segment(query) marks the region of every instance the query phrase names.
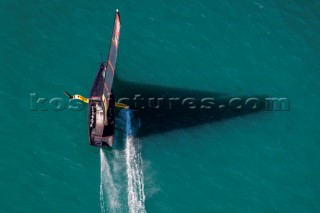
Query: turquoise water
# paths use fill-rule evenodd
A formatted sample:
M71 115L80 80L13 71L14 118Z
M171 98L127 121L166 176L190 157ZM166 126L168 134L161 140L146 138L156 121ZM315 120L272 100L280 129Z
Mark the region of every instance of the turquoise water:
M0 39L1 43L0 60L2 77L0 81L1 112L0 187L0 212L101 212L104 204L106 211L125 212L135 210L151 212L320 212L320 156L319 111L320 27L320 2L316 0L303 1L181 1L66 1L5 1L0 1L1 23ZM39 97L63 97L64 90L87 96L99 65L101 52L106 55L115 8L121 11L122 25L118 59L117 76L123 80L166 87L175 87L226 94L233 96L252 95L266 95L272 97L285 97L291 100L290 111L265 111L230 117L181 128L175 128L170 131L127 139L125 115L116 119L120 126L117 130L117 147L113 150L104 150L105 159L98 148L87 146L87 111L30 111L30 93L37 93ZM113 178L114 189L106 187L106 193L101 197L100 184L104 186L110 182L105 173ZM140 202L140 208L135 208L135 200ZM130 179L130 174L136 174L137 179ZM115 205L110 202L117 197Z

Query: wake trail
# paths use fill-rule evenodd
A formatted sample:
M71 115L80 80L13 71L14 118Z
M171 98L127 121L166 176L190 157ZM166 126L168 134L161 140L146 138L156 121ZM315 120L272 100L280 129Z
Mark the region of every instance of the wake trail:
M102 213L109 212L116 212L118 208L119 209L120 205L118 201L119 201L119 191L115 185L114 179L110 169L110 166L105 153L104 152L102 148L100 148L100 162L101 166L100 175L100 201L101 211Z
M144 179L143 171L142 169L143 163L141 155L141 148L139 148L139 139L134 137L134 129L132 126L132 112L128 111L125 111L126 115L126 127L125 148L126 170L128 185L127 191L128 195L128 202L129 212L133 213L142 212L140 213L146 212L145 207Z
M122 110L120 113L120 120L124 129L123 137L125 145L124 150L119 151L115 149L107 150L100 149L100 162L101 166L100 177L100 201L101 213L112 212L119 212L142 213L146 213L145 206L144 177L143 170L143 163L141 154L140 139L135 137L135 126L132 124L133 116L132 112L128 110ZM127 180L127 186L125 183Z

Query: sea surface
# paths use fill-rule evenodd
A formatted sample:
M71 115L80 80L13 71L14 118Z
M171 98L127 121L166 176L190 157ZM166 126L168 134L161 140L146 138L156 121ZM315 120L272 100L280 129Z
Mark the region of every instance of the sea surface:
M320 1L272 0L217 1L213 0L186 1L182 0L164 1L54 0L47 1L33 0L1 0L0 5L0 71L1 124L0 173L0 212L220 212L253 212L320 212L320 111ZM114 15L116 8L120 11L122 24L116 73L118 79L136 83L131 85L148 84L164 90L188 89L194 91L224 94L224 97L254 97L259 96L285 98L291 102L289 110L263 110L246 113L234 113L214 119L198 120L197 116L190 115L194 122L175 122L175 116L168 117L168 123L162 122L162 126L174 124L171 128L160 131L156 119L151 119L144 127L144 135L138 135L137 119L131 111L122 111L118 114L115 147L111 150L88 146L87 119L87 107L79 111L64 110L56 112L48 102L53 98L62 98L67 101L62 91L88 96L101 59L107 56ZM47 98L47 103L38 105L38 110L33 110L32 99L34 92L38 98ZM126 91L131 91L135 86L127 86Z

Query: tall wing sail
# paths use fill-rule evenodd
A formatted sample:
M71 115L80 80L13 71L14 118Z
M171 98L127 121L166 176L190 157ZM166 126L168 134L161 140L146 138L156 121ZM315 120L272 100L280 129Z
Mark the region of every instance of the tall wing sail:
M113 81L116 65L117 54L120 35L120 25L121 27L120 19L120 15L117 9L115 16L114 23L114 25L110 44L108 57L106 62L104 66L105 74L104 90L103 92L106 99L107 97L107 102L109 102L109 100L112 87ZM109 103L105 104L109 107Z

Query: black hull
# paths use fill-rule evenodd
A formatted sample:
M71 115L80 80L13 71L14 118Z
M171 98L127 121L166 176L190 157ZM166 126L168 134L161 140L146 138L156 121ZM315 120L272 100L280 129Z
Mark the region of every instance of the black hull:
M108 147L112 147L114 142L115 123L114 110L114 99L112 95L111 94L112 99L110 99L109 104L108 112L107 113L107 117L103 117L104 121L103 119L102 125L97 125L97 123L93 123L93 126L91 121L92 117L93 117L97 116L97 112L95 108L97 103L101 103L98 101L90 101L89 103L88 114L88 118L89 140L89 144L93 146L102 147L106 146ZM105 114L104 110L103 109L103 114ZM94 110L91 109L94 108Z

